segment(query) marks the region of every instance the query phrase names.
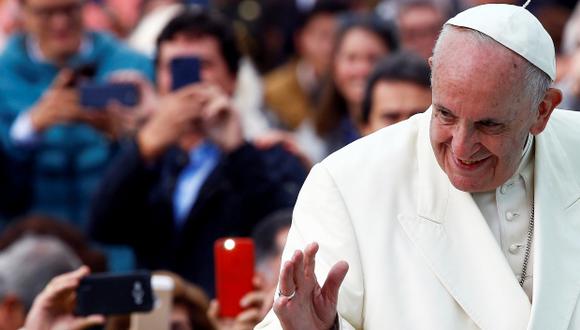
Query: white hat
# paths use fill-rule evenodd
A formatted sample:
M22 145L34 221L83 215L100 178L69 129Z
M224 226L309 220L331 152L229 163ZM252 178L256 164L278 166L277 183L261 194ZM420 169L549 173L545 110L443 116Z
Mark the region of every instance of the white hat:
M448 20L445 24L476 30L490 37L501 44L520 55L547 74L554 81L556 77L556 65L554 44L551 38L540 22L526 9L518 6L503 4L487 4L468 9L458 14L454 17Z

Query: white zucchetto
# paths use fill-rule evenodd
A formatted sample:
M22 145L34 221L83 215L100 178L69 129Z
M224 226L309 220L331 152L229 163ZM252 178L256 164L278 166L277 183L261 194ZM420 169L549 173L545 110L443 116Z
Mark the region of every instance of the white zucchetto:
M513 5L501 4L487 4L474 7L466 10L449 19L445 24L472 29L480 32L488 36L518 54L543 71L554 81L556 77L556 67L555 50L553 42L550 36L535 16L534 16L525 8Z

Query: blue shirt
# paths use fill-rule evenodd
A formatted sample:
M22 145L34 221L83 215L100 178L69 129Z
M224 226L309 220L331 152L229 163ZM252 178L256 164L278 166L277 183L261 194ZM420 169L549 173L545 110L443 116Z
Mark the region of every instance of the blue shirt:
M177 227L179 228L183 226L189 212L196 201L203 184L216 166L221 156L219 148L215 145L209 142L205 142L200 145L189 152L189 164L182 170L178 176L177 181L173 195L173 203L174 219Z

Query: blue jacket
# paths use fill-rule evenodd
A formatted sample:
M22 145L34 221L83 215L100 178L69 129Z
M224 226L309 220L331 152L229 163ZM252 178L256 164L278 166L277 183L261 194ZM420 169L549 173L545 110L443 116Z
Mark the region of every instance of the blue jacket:
M56 66L45 62L40 62L29 55L24 34L14 35L7 43L5 50L0 56L0 144L10 163L15 164L22 164L20 173L12 173L11 175L26 177L33 190L28 199L28 212L40 212L71 220L83 229L87 215L87 211L91 195L100 180L104 169L110 160L116 144L94 129L84 124L66 124L53 126L41 134L39 142L27 147L14 144L10 136L11 126L19 114L30 109L39 99L52 82L59 70ZM101 33L87 32L85 36L90 46L83 49L69 61L69 66L74 67L85 64L93 64L96 68L95 81L105 81L111 73L118 70L135 69L150 79L154 76L152 62L146 57L136 53L111 36Z

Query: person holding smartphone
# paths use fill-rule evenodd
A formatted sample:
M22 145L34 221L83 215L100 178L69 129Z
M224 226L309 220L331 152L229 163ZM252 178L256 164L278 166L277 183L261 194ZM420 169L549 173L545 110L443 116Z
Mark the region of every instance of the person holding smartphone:
M129 49L120 42L107 34L85 30L82 14L85 1L79 0L20 0L23 30L11 36L0 55L0 143L8 162L19 165L17 170L30 179L29 185L33 191L22 213L33 212L48 214L69 220L82 229L86 225L90 198L115 149L116 139L111 137L110 123L112 119L106 112L86 111L80 106L78 89L74 85L75 69L91 65L94 81L105 82L116 72L129 70L148 79L152 78L153 70L150 61L144 56Z
M262 151L244 139L239 114L232 103L239 54L231 28L223 19L200 9L187 9L176 16L162 31L157 42L156 70L158 99L155 109L135 138L120 154L110 167L94 199L90 231L93 238L102 242L128 244L134 248L139 266L154 269L169 269L203 288L210 297L214 297L213 243L219 238L227 236L249 236L254 225L264 216L274 210L293 204L294 198L287 193L280 176L275 176ZM198 72L191 75L200 79L176 90L172 90L174 76L170 65L175 58L194 57L200 63Z

